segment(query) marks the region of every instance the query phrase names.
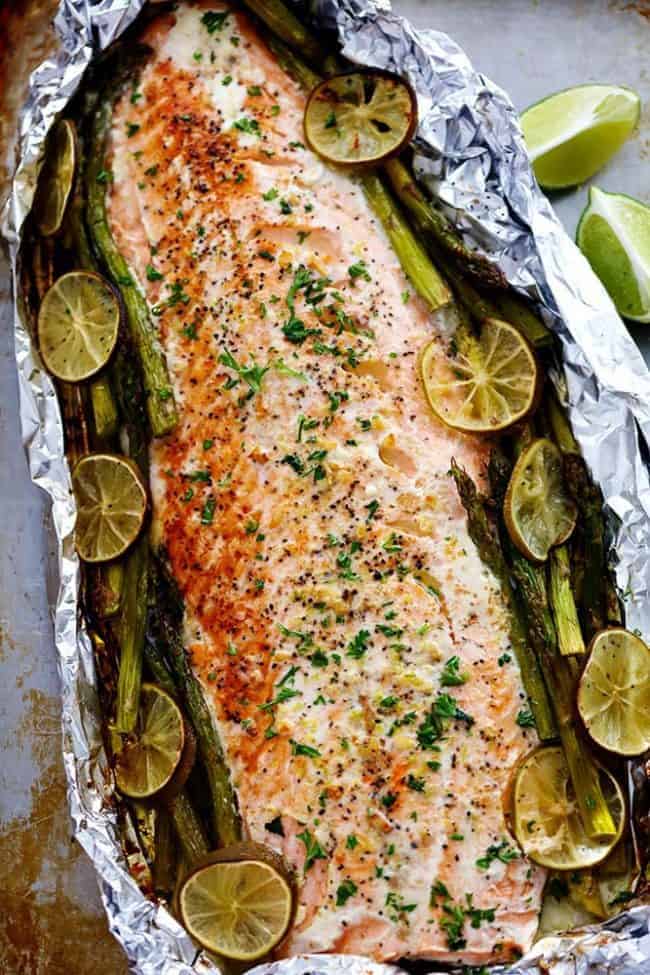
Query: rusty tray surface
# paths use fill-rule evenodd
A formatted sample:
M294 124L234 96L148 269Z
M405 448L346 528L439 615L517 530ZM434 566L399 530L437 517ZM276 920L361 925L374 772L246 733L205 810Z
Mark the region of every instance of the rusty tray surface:
M0 255L0 522L0 866L0 972L7 975L122 975L128 970L121 951L108 931L92 866L70 837L61 754L58 687L51 620L56 581L52 572L51 541L45 497L30 483L20 439L6 260ZM463 46L476 67L502 86L520 109L553 91L590 80L630 85L640 93L644 106L639 131L594 181L606 190L625 192L650 203L647 169L650 152L650 74L646 63L650 44L650 2L616 0L430 0L393 0L393 6L419 26L444 30ZM24 96L29 71L45 57L53 42L50 20L56 0L0 0L0 202L4 202L13 155L16 112ZM586 201L586 187L554 197L553 203L570 234ZM638 326L633 332L650 362L650 327Z

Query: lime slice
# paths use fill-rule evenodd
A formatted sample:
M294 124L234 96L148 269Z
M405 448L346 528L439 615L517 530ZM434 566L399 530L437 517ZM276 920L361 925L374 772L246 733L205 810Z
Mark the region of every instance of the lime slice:
M314 88L308 99L304 119L305 136L310 147L329 162L341 165L355 165L374 164L397 153L411 139L417 120L417 104L415 95L410 85L398 76L378 71L344 73L327 79Z
M586 728L595 742L607 750L626 756L638 755L650 748L650 650L639 637L621 628L602 630L592 641L591 652L580 681L578 693L578 709Z
M92 454L80 459L72 474L72 483L77 505L77 519L75 533L77 551L84 561L95 563L109 561L122 555L138 536L143 525L147 507L147 492L137 467L126 457L107 454Z
M189 933L204 947L224 957L240 961L252 961L260 958L272 950L285 935L293 915L293 900L291 880L278 855L257 844L248 843L225 848L211 855L184 879L178 893L178 904L181 918Z
M540 865L562 871L588 868L604 860L619 840L624 826L625 806L621 791L615 779L604 769L599 770L603 792L617 829L613 836L597 839L589 838L583 828L578 805L562 748L558 746L544 746L530 753L519 768L514 784L514 833L525 854Z
M538 372L535 358L525 339L511 325L496 319L487 319L484 323L478 341L464 332L462 338L455 342L450 355L443 355L439 343L433 342L426 347L420 358L420 372L427 398L434 413L448 426L467 432L480 433L492 433L505 429L524 417L532 409L536 397Z
M650 322L650 208L639 201L625 195L611 193L592 187L589 193L589 202L581 216L576 235L578 245L609 293L621 316L640 322Z
M135 730L130 734L122 737L120 744L116 750L115 773L117 786L122 793L130 797L142 799L154 795L168 784L181 760L185 741L185 729L183 715L175 701L164 691L156 685L144 683L141 689L140 703Z
M548 189L556 189L574 186L587 180L613 156L627 139L637 124L640 112L640 100L636 92L626 87L598 84L573 87L556 93L534 104L523 112L520 122L536 176L541 186Z
M49 372L57 378L66 382L80 382L94 375L107 364L116 345L120 321L120 304L111 286L97 273L82 271L72 271L57 279L44 296L38 313L38 340L43 361Z
M539 562L545 561L551 548L567 540L576 525L577 509L564 484L562 469L562 457L558 448L548 439L537 439L520 455L512 472L504 500L504 516L509 535L516 546L527 558Z
M74 183L77 151L75 125L69 120L60 120L53 128L48 138L45 159L40 175L34 203L34 209L40 233L44 236L53 235L60 230Z

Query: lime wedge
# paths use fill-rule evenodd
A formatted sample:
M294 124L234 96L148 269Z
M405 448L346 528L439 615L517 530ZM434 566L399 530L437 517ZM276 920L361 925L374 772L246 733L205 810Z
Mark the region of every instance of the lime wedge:
M626 87L598 84L578 86L558 92L534 104L523 112L520 121L535 173L541 186L550 190L574 186L587 180L613 156L628 138L638 122L640 111L640 100L636 92Z
M582 215L577 230L577 243L607 290L621 315L635 321L650 322L650 208L639 201L625 195L611 193L592 187L589 194L589 202Z

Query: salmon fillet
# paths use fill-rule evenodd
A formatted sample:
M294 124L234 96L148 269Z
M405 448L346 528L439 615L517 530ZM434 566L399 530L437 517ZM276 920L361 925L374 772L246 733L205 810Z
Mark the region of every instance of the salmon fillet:
M536 742L535 731L516 722L526 702L498 586L474 548L448 469L453 456L480 482L488 446L441 426L427 407L417 372L418 353L433 338L444 356L447 322L432 317L412 289L354 178L328 169L303 144L304 95L280 67L248 17L223 6L185 5L149 24L144 39L154 51L136 86L116 106L111 137L111 232L153 309L181 418L174 434L151 445L154 527L185 601L185 643L216 720L247 835L284 853L301 879L297 918L279 953L350 952L386 961L403 957L476 963L511 959L531 945L537 923L545 873L519 856L507 834L501 803L515 762Z

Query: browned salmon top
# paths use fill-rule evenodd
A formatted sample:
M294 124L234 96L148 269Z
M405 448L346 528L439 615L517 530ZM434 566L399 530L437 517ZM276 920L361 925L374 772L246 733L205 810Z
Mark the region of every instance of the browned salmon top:
M417 374L418 354L434 338L443 356L450 323L431 317L409 283L354 178L327 168L302 143L303 92L285 74L245 14L213 6L183 5L146 29L153 54L135 88L117 105L112 134L110 218L114 236L148 298L169 365L181 420L173 435L152 445L154 524L184 598L186 644L217 721L247 834L284 852L301 878L300 907L282 952L339 951L392 960L403 956L478 963L509 958L530 946L536 927L544 873L520 857L506 831L501 801L516 760L535 742L535 732L516 722L526 703L497 584L473 547L448 471L452 455L480 481L487 446L442 427L427 407Z

